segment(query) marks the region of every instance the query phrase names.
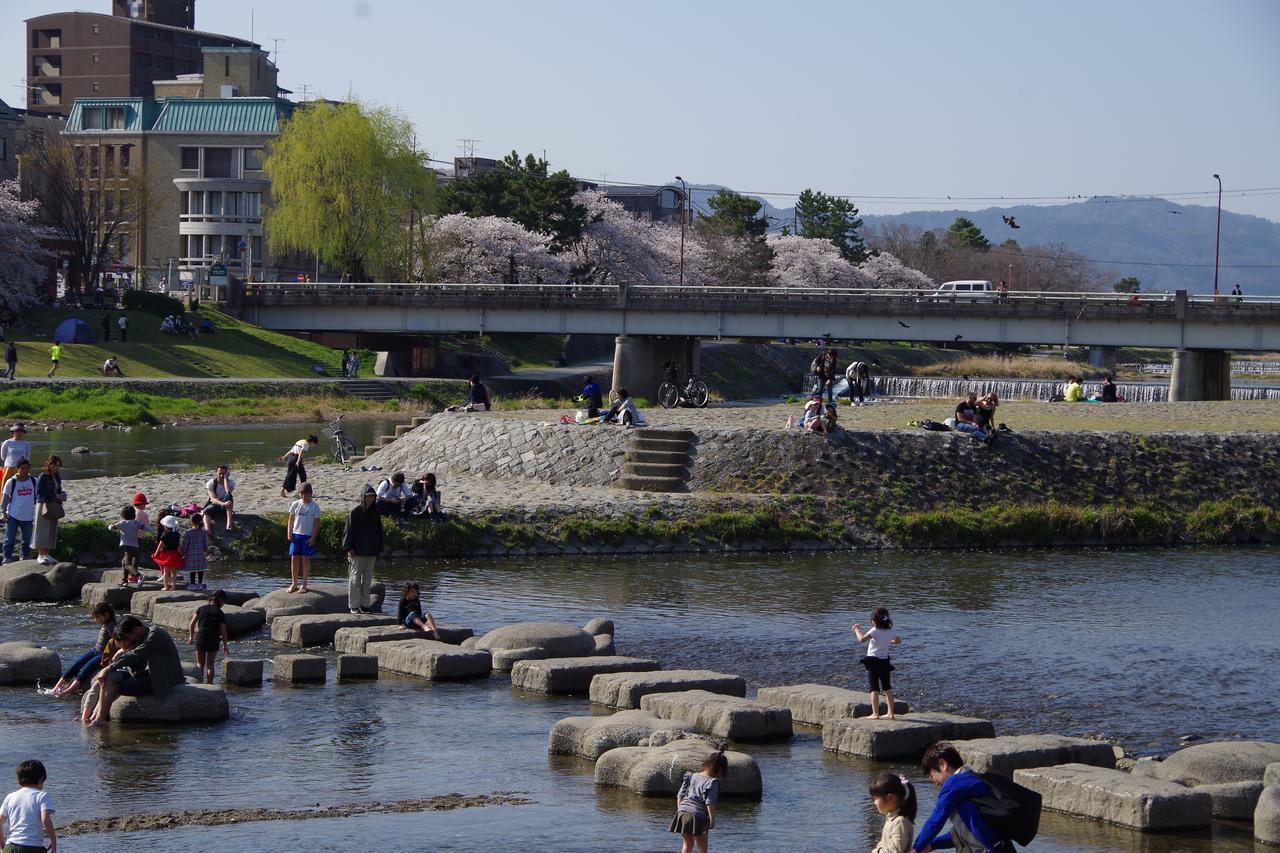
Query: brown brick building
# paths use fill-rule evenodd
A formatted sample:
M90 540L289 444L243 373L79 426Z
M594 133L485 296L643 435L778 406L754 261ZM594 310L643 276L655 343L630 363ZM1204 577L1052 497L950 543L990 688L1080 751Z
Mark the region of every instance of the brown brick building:
M50 14L27 19L27 109L35 114L68 116L77 98L152 97L154 82L204 72L203 49L209 47L258 48L252 41L194 30L194 0L113 0L113 15L77 11Z

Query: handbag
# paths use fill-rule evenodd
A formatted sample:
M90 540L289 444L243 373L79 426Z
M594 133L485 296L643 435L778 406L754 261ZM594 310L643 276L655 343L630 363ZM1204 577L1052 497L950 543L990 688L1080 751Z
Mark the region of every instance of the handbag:
M61 501L49 501L44 503L42 513L46 519L55 520L62 519L65 515L65 509Z

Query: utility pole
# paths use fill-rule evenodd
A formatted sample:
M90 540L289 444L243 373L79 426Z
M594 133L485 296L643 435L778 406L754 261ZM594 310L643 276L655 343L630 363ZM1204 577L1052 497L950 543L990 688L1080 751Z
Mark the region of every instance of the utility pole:
M1216 301L1219 294L1219 268L1220 246L1221 216L1222 192L1222 181L1219 174L1215 173L1213 176L1218 182L1217 222L1215 244L1215 255L1214 274L1213 293Z
M676 176L676 180L680 181L682 188L682 194L680 215L681 221L681 233L679 263L679 285L683 288L684 282L684 250L686 223L688 211L688 197L687 184L681 176Z

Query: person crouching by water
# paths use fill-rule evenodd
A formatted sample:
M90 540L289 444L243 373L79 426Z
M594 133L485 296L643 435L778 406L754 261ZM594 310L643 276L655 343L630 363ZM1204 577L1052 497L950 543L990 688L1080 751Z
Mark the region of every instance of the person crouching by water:
M372 612L371 588L375 564L384 547L382 515L377 506L377 494L373 486L366 484L362 490L361 503L350 511L345 526L342 546L348 558L349 578L349 612L353 614Z
M128 616L122 620L117 631L117 636L125 651L95 676L95 683L100 690L96 704L85 722L91 726L104 724L110 717L110 708L119 695L139 697L152 695L162 700L178 685L184 682L180 658L172 637L162 628L154 626L149 629L136 617Z
M440 636L436 622L430 612L424 613L421 606L419 585L415 582L407 582L403 588L398 613L398 624L409 630L421 630L432 639L439 640Z
M913 784L904 776L886 772L877 775L871 783L869 791L875 807L885 820L880 841L871 853L910 853L918 804Z
M229 657L229 635L226 616L222 609L226 600L226 593L220 589L214 591L210 596L207 603L197 608L190 621L188 628L188 643L196 645L197 665L203 674L205 683L213 684L218 647L222 645L225 657Z
M716 827L716 809L719 793L719 779L728 771L728 762L724 752L726 746L722 744L704 760L701 771L695 774L686 772L677 795L677 812L669 827L669 831L682 835L682 853L692 853L694 846L702 853L708 851L708 832Z
M312 434L297 441L287 453L277 458L277 461L285 461L287 465L286 473L280 493L280 497L286 497L293 492L299 482L306 484L308 480L304 464L304 459L307 452L318 444L319 440L316 435Z
M600 411L603 407L603 391L590 374L583 377L584 385L580 399L587 405L587 418L596 418L600 416Z
M928 850L953 848L959 851L1004 851L1012 849L1008 841L984 819L976 801L991 795L991 787L966 767L957 749L951 743L937 742L926 750L921 761L922 769L939 789L934 807L915 840L913 850L923 853ZM952 825L949 833L939 834L948 819Z

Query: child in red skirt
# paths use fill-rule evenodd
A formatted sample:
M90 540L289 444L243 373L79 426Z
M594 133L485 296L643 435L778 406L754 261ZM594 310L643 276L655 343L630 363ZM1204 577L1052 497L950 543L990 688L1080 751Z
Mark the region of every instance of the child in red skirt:
M185 561L180 549L181 537L178 531L178 518L172 515L164 517L161 521L162 532L152 556L153 561L160 567L162 574L162 589L167 590L177 590L176 580L177 573L185 567Z

